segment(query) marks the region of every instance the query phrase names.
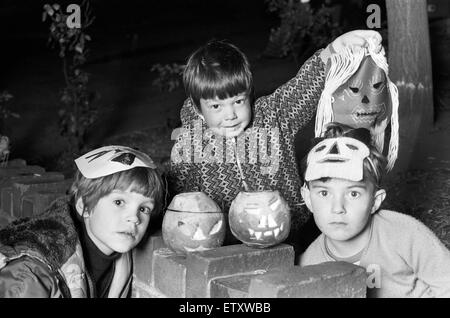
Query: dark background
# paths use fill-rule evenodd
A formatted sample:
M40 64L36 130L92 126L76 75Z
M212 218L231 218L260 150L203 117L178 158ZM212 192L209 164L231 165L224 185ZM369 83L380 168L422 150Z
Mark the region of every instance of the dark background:
M262 55L267 44L271 28L278 26L280 22L278 15L268 10L267 2L262 0L237 1L198 0L145 1L129 0L91 0L92 15L96 18L87 31L93 40L88 44L90 52L84 69L91 74L88 87L100 96L96 103L101 115L89 132L87 142L91 148L110 142L111 138L145 130L140 139L148 145L148 152L159 160L167 159L171 147L170 132L179 122L179 110L185 98L184 90L180 87L172 92L162 91L152 84L157 75L150 70L153 64L178 63L183 64L190 53L211 38L226 39L236 44L248 56L254 72L256 95L268 94L295 74L299 67L291 57L282 59L269 58ZM65 87L61 60L58 56L58 49L48 45L49 21L42 22L43 5L48 1L22 1L2 0L0 4L0 92L6 90L14 96L9 105L11 110L20 114L20 119L10 118L1 128L0 133L9 136L11 141L11 158L21 157L31 164L39 164L49 170L55 170L66 141L61 135L58 125L58 111L61 106L61 90ZM369 14L365 12L368 4L375 3L381 6L383 26L386 18L384 1L338 1L312 0L311 7L341 5L338 22L344 31L366 27L365 22ZM82 1L58 1L64 9L70 3L81 4Z
M249 57L255 74L257 96L268 93L295 74L297 67L292 59L277 60L260 57L269 39L270 29L279 24L278 14L268 11L266 2L262 0L236 1L198 0L144 1L91 0L92 15L96 18L87 31L93 40L89 43L90 54L84 68L91 74L88 86L99 94L98 106L102 115L90 131L88 141L93 147L101 144L109 137L151 127L162 127L171 128L179 121L179 110L185 97L182 87L172 92L161 92L152 84L156 74L150 71L152 65L158 63L184 63L188 55L197 47L212 38L227 39L239 46ZM57 123L61 89L65 87L61 60L58 56L58 49L47 45L49 21L42 22L43 6L47 1L21 1L3 0L0 4L0 33L1 45L0 92L6 90L15 97L9 103L10 109L20 114L20 119L9 118L1 132L11 138L11 158L18 157L25 159L31 164L39 164L52 171L65 142L59 132ZM340 1L345 4L346 20L353 25L364 25L366 13L359 9L365 2ZM58 1L64 9L70 3L81 4L81 1ZM312 6L321 6L325 1L312 1Z

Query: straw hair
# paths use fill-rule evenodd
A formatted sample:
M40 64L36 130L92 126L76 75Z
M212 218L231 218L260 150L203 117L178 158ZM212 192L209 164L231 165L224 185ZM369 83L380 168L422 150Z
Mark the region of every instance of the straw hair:
M315 126L315 137L321 137L324 131L326 125L334 120L332 107L333 99L332 95L342 84L346 83L349 79L358 69L364 56L368 55L372 58L376 65L384 71L386 75L392 110L392 114L390 119L391 125L391 132L389 148L387 157L388 161L387 168L388 171L392 169L397 158L399 143L399 137L398 132L399 128L398 117L398 111L399 103L397 86L389 79L388 72L388 66L384 49L377 53L373 50L376 46L372 38L366 39L370 47L362 49L358 47L346 47L336 54L332 54L329 59L330 68L327 74L323 91L318 105ZM372 143L374 144L378 151L383 152L384 146L384 133L389 120L387 118L371 128Z

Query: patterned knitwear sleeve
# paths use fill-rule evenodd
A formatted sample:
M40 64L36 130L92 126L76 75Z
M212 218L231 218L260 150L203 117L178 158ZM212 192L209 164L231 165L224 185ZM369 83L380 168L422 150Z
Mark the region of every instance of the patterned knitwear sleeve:
M295 76L287 82L279 87L271 94L260 98L256 101L254 118L255 122L255 126L269 128L268 126L273 127L277 127L281 129L281 134L289 136L293 136L301 129L314 117L321 94L324 86L325 78L325 65L320 55L323 50L321 49L316 52L303 64Z

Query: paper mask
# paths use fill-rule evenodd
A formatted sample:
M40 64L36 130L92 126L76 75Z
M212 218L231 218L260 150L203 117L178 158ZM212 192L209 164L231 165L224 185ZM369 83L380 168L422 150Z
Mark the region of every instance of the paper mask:
M388 162L387 167L388 171L392 169L396 160L398 151L398 89L389 79L387 63L383 48L378 54L367 48L360 48L348 47L339 52L331 55L329 61L329 69L327 73L324 88L319 103L316 117L315 136L322 137L327 123L336 122L348 125L354 128L365 128L370 130L372 138L372 143L381 154L384 150L384 133L389 121L391 125L391 133L387 155Z
M332 104L334 121L348 125L354 128L364 128L369 129L381 124L383 120L391 116L392 112L391 104L388 90L386 76L383 70L377 66L370 56L365 56L357 72L351 76L349 80L338 88L333 94Z
M368 157L370 153L369 148L363 143L357 139L346 137L338 137L325 139L313 147L309 153L307 159L307 166L305 176L306 181L316 180L324 177L339 178L354 181L361 181L363 178L363 160Z
M76 165L84 177L91 179L106 176L117 172L131 169L137 167L143 167L156 169L156 166L149 156L132 148L121 146L106 146L91 151L80 157L75 160Z

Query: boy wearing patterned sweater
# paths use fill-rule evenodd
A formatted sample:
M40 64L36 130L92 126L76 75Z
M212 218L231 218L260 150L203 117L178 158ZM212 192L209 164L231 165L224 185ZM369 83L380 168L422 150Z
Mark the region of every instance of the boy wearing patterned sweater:
M246 56L234 45L221 41L212 41L199 49L191 55L185 68L183 80L188 97L181 110L182 127L171 153L171 165L169 175L169 184L173 195L181 192L202 191L218 203L226 214L235 197L241 190L250 191L278 190L289 204L292 220L291 233L288 241L294 244L294 239L298 238L297 230L308 221L309 214L302 204L300 194L301 183L295 159L294 138L314 116L324 83L326 63L331 52L346 46L367 47L369 37L381 50L381 37L377 32L368 30L349 32L339 37L325 49L317 51L300 69L296 76L267 96L261 97L255 100L252 74ZM230 243L236 240L228 233L225 243Z

